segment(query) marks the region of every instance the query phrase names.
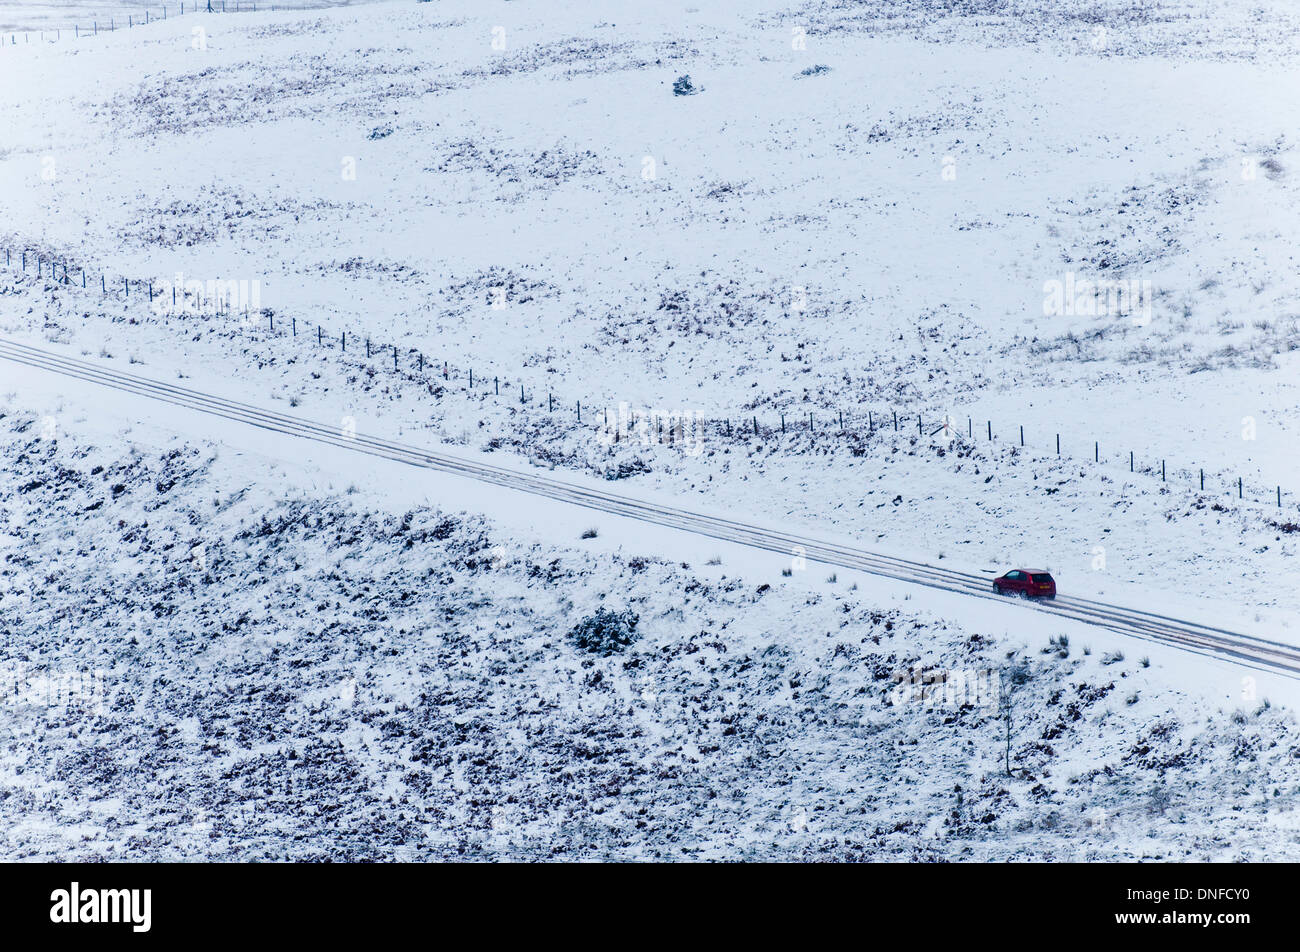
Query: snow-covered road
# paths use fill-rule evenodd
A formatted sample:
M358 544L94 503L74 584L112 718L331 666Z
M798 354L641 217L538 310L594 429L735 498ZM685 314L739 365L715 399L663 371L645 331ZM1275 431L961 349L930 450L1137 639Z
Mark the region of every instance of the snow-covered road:
M10 340L0 339L0 358L143 397L215 415L236 422L437 471L454 474L580 506L738 544L980 598L992 598L989 578L761 526L756 523L667 506L595 489L567 481L350 432L196 390L109 369ZM1277 642L1158 614L1084 598L1059 597L1052 602L1036 603L1031 608L1197 653L1227 657L1251 667L1300 679L1300 649Z

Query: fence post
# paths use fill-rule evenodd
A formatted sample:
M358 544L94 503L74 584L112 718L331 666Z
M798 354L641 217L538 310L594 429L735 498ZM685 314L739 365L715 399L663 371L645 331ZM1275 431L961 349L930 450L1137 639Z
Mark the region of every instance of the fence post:
M1024 432L1023 425L1019 425L1020 437L1020 443L1021 447L1024 447Z
M1161 471L1162 469L1162 482L1165 481L1165 462L1162 458Z
M992 439L991 428L991 420L987 422L987 426L988 438L990 442Z
M577 413L577 422L581 425L581 405L580 401L576 401Z
M499 378L494 377L494 394L499 396Z
M320 326L318 324L318 346L322 345L322 331Z
M758 430L756 415L752 419L753 424L753 428L755 437L757 437L759 431Z
M1242 479L1239 475L1238 481L1239 499L1243 498L1243 488Z
M1281 506L1281 499L1280 484L1277 488L1277 507L1280 508Z
M873 415L871 410L869 410L869 433L874 432L874 422Z
M393 350L394 370L397 371L398 369L398 351L396 345L393 345Z
M1059 433L1056 436L1056 450L1058 457L1061 455L1060 446L1060 438Z
M1130 451L1130 472L1133 473L1134 471L1134 455L1133 451Z
M918 435L923 437L923 430L922 415L918 412Z
M781 413L781 428L783 435L786 431L785 424L785 415Z
M521 381L520 388L520 401L522 405L525 401L524 387Z
M1204 473L1203 468L1200 471L1200 490L1203 491L1204 489Z
M371 355L371 346L370 339L366 337L366 357L369 359Z
M841 434L844 430L843 417L842 409L839 412L839 427ZM730 435L730 431L729 420L728 421L728 435Z
M897 411L892 411L893 415L894 428L897 433L898 428Z
M548 392L548 412L553 412L553 394Z
M341 350L345 352L346 348L346 330L344 329L341 333Z
M469 370L469 388L472 389L473 387L473 372L472 367Z
M1095 449L1095 462L1099 462L1099 442L1095 441L1094 447Z

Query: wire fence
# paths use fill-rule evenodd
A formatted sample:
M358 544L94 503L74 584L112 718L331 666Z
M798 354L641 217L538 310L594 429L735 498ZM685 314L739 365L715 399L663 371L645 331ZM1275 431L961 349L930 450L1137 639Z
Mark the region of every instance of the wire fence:
M257 0L187 0L173 5L162 4L155 8L144 7L135 13L123 11L121 15L113 15L104 20L94 18L88 23L77 22L61 28L20 31L8 31L0 36L0 48L31 44L35 36L38 43L58 42L64 39L82 39L115 32L119 29L131 29L145 26L180 16L208 13L258 12ZM263 12L281 9L299 9L290 5L261 3Z
M377 341L365 332L318 324L304 318L279 316L270 308L248 307L248 298L236 326L250 338L292 341L318 351L333 351L366 364L373 373L389 372L424 387L437 398L454 388L481 399L507 400L523 409L543 408L550 417L572 414L570 425L592 429L611 445L639 442L690 449L709 441L777 440L803 436L811 440L841 439L857 444L894 434L922 439L997 444L1077 463L1082 459L1113 471L1118 465L1129 473L1236 498L1242 502L1300 509L1300 501L1282 487L1247 483L1242 476L1185 463L1172 464L1166 457L1103 449L1100 440L1062 439L1062 433L1031 434L1019 423L1007 429L966 416L964 428L951 414L926 420L923 413L854 407L847 411L819 406L781 411L748 409L723 416L638 409L621 403L611 422L609 406L570 396L558 399L553 391L529 386L525 380L455 364L447 357L427 355L419 348ZM148 321L147 312L157 310L158 323L168 323L168 317L232 318L239 314L239 298L230 281L188 282L183 287L155 285L152 279L92 277L81 267L70 268L66 260L51 254L5 247L5 263L12 271L127 303L134 299L151 306L133 321ZM1091 442L1093 453L1081 456L1072 451ZM1294 522L1278 524L1288 532L1300 530Z

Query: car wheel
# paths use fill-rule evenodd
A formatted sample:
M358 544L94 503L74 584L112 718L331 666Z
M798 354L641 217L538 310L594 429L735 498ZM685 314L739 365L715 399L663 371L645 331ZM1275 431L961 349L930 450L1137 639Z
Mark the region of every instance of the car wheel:
M1025 600L1029 600L1030 596L1028 592L1024 590L1022 590L1018 593L1020 598Z

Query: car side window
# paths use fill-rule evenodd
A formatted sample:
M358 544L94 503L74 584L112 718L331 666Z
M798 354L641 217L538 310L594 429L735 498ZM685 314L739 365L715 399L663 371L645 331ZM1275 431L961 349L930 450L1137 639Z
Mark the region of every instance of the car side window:
M1007 578L1010 580L1019 580L1022 574L1018 571L1013 571L1008 574Z

